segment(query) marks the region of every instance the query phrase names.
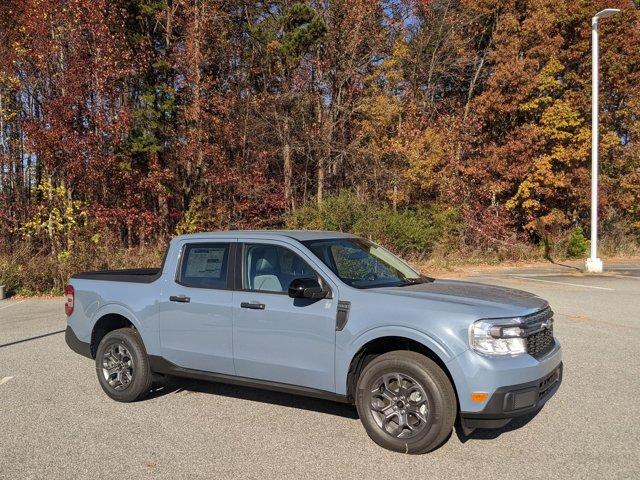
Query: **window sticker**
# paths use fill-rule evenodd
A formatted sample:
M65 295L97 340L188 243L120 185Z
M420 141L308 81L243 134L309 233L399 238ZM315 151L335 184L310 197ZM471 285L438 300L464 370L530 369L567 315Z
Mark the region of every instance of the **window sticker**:
M185 276L190 277L221 278L222 264L225 252L225 248L192 248L189 253L186 269Z

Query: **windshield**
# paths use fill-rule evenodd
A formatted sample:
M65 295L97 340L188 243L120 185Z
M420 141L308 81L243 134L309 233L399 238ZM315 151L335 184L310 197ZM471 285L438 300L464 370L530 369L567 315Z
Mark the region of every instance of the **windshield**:
M417 272L400 259L382 247L364 239L356 238L340 238L325 240L312 240L301 242L308 248L344 282L350 286L357 288L367 288L411 285L431 280Z

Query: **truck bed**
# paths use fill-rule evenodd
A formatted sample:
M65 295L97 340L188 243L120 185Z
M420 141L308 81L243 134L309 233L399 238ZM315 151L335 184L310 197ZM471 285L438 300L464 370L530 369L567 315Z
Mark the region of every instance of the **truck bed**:
M137 283L151 283L160 278L162 271L162 267L157 268L126 269L118 270L109 270L91 271L74 274L71 278L76 279L82 279L106 281L126 282Z

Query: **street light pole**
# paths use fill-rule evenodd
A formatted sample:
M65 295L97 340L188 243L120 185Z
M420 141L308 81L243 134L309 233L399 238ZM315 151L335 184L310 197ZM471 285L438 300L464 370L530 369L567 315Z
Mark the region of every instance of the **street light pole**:
M598 95L599 91L599 19L608 17L620 12L620 9L606 9L597 13L592 19L591 25L592 31L592 145L591 184L591 234L590 257L586 260L585 265L586 271L592 273L599 273L603 271L603 263L597 256L597 236L598 214L598 152L599 136L598 125L599 103Z

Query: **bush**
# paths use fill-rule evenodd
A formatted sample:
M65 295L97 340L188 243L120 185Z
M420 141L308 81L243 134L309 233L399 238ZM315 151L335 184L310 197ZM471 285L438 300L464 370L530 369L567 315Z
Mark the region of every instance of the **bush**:
M551 261L555 259L578 258L585 258L590 247L590 242L584 235L582 228L578 225L569 230L556 232L555 235L547 235L541 239L539 246L544 258Z
M348 232L363 236L388 247L397 253L419 258L423 258L428 255L439 245L446 244L462 233L462 222L456 209L444 207L437 204L411 209L394 210L387 205L361 202L353 192L343 192L336 196L328 197L319 207L315 201L308 202L301 208L287 216L286 223L287 228L330 230Z
M21 266L13 262L11 258L7 257L0 257L0 285L5 285L5 293L9 296L15 294L19 288L21 283L20 280L20 273Z
M585 236L580 226L575 226L571 231L568 236L567 241L567 246L566 250L568 258L579 258L584 257L590 247L590 243Z
M365 210L369 209L359 201L356 195L350 192L344 192L339 195L327 197L320 207L315 201L309 201L300 208L288 215L285 219L286 228L314 230L330 230L348 232L353 232L357 224L368 214Z
M36 294L57 295L62 294L63 288L72 274L87 270L155 267L161 264L164 249L163 245L140 247L127 249L106 243L88 240L80 244L75 244L72 251L63 251L57 254L33 253L32 246L25 242L13 251L9 253L0 254L0 284L4 284L8 295L23 295L27 296Z

